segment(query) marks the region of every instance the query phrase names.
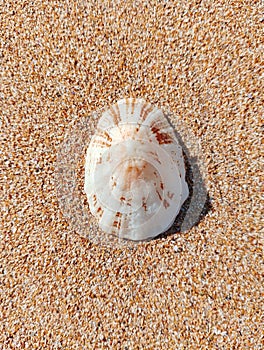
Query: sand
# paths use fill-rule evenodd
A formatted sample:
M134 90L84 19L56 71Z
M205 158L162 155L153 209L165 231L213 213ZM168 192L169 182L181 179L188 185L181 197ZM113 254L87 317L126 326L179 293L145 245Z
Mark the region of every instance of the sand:
M261 194L261 155L263 100L263 8L260 1L97 1L0 1L0 142L1 160L0 319L0 349L264 349L263 334L263 226ZM83 143L91 137L100 111L125 96L142 97L169 113L171 124L184 123L201 146L200 157L205 164L204 183L207 197L203 212L196 224L184 231L175 226L168 236L137 244L104 244L95 238L101 235L87 208L87 202L82 191L84 154ZM87 210L86 237L74 223L76 212L65 217L65 208L61 207L56 174L58 167L57 155L67 136L85 119L87 123L81 138L81 147L77 147L76 184L77 198ZM66 156L69 148L64 147Z

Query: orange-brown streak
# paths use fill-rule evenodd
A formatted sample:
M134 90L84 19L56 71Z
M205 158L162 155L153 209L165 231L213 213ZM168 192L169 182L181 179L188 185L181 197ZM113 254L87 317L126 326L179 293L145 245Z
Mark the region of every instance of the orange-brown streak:
M103 211L101 207L100 206L97 210L97 212L99 216L99 218L101 218L103 214L104 211Z
M102 135L102 137L105 137L106 138L108 142L112 143L112 139L108 132L104 131Z
M120 201L124 202L125 200L126 202L125 203L126 205L131 206L131 204L126 201L126 199L123 195L121 198L120 196Z
M174 193L171 193L168 191L167 195L169 199L172 199L174 195Z
M170 205L170 204L164 199L163 204L166 210Z
M161 161L160 161L156 152L150 152L150 154L152 154L156 161L160 164L161 164ZM155 171L154 174L156 175Z
M133 115L134 113L135 103L135 99L133 97L131 105L131 111Z
M118 230L121 226L121 222L120 221L116 221L116 220L113 222L113 226L117 228Z
M96 207L97 202L97 198L95 194L93 196L94 206Z
M107 132L102 132L102 133L98 135L98 136L94 142L94 145L105 146L110 147L111 145L112 139Z
M151 105L148 109L147 106L150 104L148 103L144 103L141 110L140 115L140 120L143 122L146 118L148 114L153 108Z
M115 218L116 216L117 220L114 220L113 225L115 227L118 229L120 229L121 225L121 220L122 214L121 212L117 212Z
M162 200L162 197L157 189L156 188L156 192L158 195L160 200Z
M168 133L164 133L160 132L160 129L159 129L154 126L151 129L153 133L154 133L159 144L169 144L173 143L173 139L171 137Z
M117 104L113 105L116 107L116 112L113 106L110 107L110 112L113 118L113 121L115 125L119 125L118 124L120 120L120 112L119 108Z
M105 147L109 147L112 145L107 143L107 142L101 141L103 142L97 142L96 144L99 146Z

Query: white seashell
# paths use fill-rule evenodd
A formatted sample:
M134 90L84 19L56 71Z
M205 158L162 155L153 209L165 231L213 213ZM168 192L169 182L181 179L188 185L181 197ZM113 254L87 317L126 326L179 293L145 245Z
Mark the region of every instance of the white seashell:
M187 199L189 192L185 177L185 169L182 151L171 127L161 111L142 99L127 98L119 101L104 112L98 123L98 128L90 143L87 151L85 167L85 190L91 212L98 219L99 225L103 231L131 240L142 240L154 237L167 230L173 223L183 203Z

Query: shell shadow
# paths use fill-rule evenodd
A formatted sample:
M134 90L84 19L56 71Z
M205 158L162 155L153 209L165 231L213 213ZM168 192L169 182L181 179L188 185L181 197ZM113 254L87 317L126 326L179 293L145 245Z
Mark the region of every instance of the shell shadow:
M181 147L182 147L186 170L186 174L185 178L189 189L189 196L183 204L179 212L172 225L168 230L153 239L158 239L168 237L180 232L185 233L193 227L198 225L205 217L212 208L212 200L206 188L204 163L202 158L202 154L193 155L189 144L183 141L181 134L177 131L167 115L165 115L169 123L173 129L176 137Z

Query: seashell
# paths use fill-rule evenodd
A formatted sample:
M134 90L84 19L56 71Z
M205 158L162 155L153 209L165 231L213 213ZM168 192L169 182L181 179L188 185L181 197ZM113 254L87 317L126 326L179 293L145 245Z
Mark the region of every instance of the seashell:
M97 127L97 131L92 138L87 151L85 166L85 184L84 188L87 195L90 210L97 219L100 227L105 232L123 238L136 241L152 238L167 230L173 223L183 203L187 199L189 192L185 177L185 168L182 150L169 123L160 110L142 99L126 98L119 101L102 114Z

